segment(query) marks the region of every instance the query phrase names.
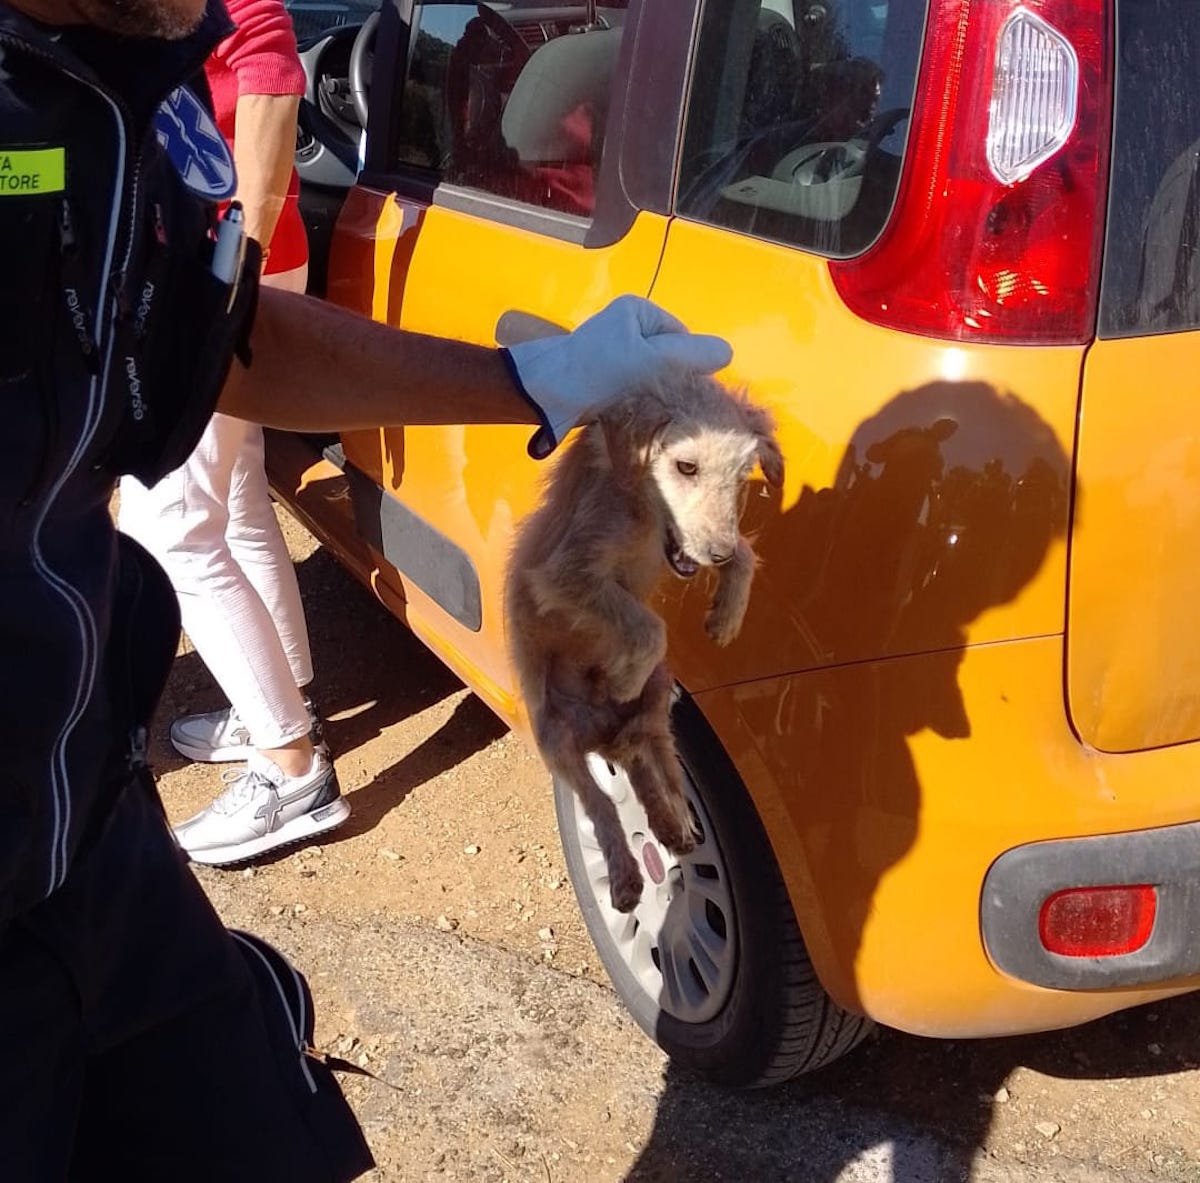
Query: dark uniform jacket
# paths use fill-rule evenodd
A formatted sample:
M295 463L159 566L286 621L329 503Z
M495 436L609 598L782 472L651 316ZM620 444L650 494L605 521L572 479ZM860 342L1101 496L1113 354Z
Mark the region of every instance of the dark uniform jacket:
M164 100L198 72L211 48L231 27L216 0L195 33L176 43L122 39L85 29L47 30L0 4L0 419L6 449L0 469L0 682L6 740L0 766L0 926L59 888L79 851L99 832L117 789L140 764L144 729L174 651L179 626L173 597L160 570L112 526L109 506L117 475L129 472L149 483L182 462L204 428L251 313L256 269L253 246L231 310L229 291L210 271L214 203L197 198L155 134L153 116ZM203 131L177 117L182 143Z

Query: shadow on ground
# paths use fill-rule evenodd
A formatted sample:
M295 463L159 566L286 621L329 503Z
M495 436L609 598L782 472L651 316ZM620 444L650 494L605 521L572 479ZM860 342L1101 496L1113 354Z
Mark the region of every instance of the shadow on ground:
M837 1064L771 1092L730 1093L669 1067L653 1131L624 1183L713 1183L752 1179L757 1183L830 1183L837 1178L885 1180L889 1183L933 1183L964 1178L973 1156L989 1147L997 1094L1022 1066L1052 1078L1081 1083L1167 1075L1200 1066L1200 993L1123 1012L1067 1031L1002 1039L950 1042L918 1038L885 1029ZM1121 1179L1143 1179L1127 1151L1138 1135L1117 1123L1116 1129L1093 1128L1087 1135L1093 1157L1112 1161L1115 1168L1135 1168ZM1038 1120L1067 1120L1062 1112L1043 1109L1014 1082L1007 1105L1025 1105L1031 1134ZM928 1137L936 1130L944 1146Z
M327 552L319 548L296 566L307 617L316 675L311 691L325 720L325 735L336 758L346 757L394 724L422 712L463 691L463 684L366 590L346 573ZM370 830L414 789L454 767L505 734L506 728L479 699L467 694L436 733L353 793L353 817L331 840L349 838ZM171 720L184 713L222 709L225 699L200 657L193 650L178 657L156 718L152 760L158 774L172 772L188 763L170 745L167 735Z

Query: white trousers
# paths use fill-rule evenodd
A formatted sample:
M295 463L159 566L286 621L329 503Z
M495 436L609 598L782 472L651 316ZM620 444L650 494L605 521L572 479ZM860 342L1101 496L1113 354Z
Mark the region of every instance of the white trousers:
M216 412L188 461L149 489L131 476L121 479L118 527L144 545L164 567L177 594L184 630L248 730L255 748L274 748L307 734L311 726L301 691L313 678L311 652L296 574L271 503L264 465L263 431L260 426ZM303 292L307 267L265 277L263 283Z

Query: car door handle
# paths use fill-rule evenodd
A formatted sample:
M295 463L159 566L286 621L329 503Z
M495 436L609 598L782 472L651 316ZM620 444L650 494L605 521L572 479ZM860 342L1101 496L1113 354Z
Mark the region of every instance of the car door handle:
M551 336L566 334L569 330L556 322L528 313L517 310L507 310L499 317L495 330L495 340L499 346L506 347Z

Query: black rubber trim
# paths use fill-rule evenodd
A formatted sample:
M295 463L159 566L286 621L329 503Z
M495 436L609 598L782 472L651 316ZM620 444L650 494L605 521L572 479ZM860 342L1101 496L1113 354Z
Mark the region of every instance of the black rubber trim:
M363 539L458 622L472 631L479 631L482 623L481 591L478 573L468 554L348 461L345 466L357 530Z
M399 127L397 104L394 99L403 83L404 68L396 69L407 62L413 0L384 0L380 7L380 21L377 28L372 66L372 85L369 100L371 130L367 137L366 154L359 183L369 176L379 176L387 171L387 161L395 159L394 149Z
M982 935L988 956L1000 971L1037 986L1073 990L1100 990L1157 984L1200 973L1200 822L1150 830L1038 843L1011 849L995 861L984 880L981 904ZM1066 888L1153 884L1158 894L1156 918L1149 940L1141 949L1125 955L1091 958L1067 957L1047 951L1041 944L1037 925L1044 900Z
M478 190L441 183L433 191L431 204L545 236L583 245L588 230L589 219L532 205Z

